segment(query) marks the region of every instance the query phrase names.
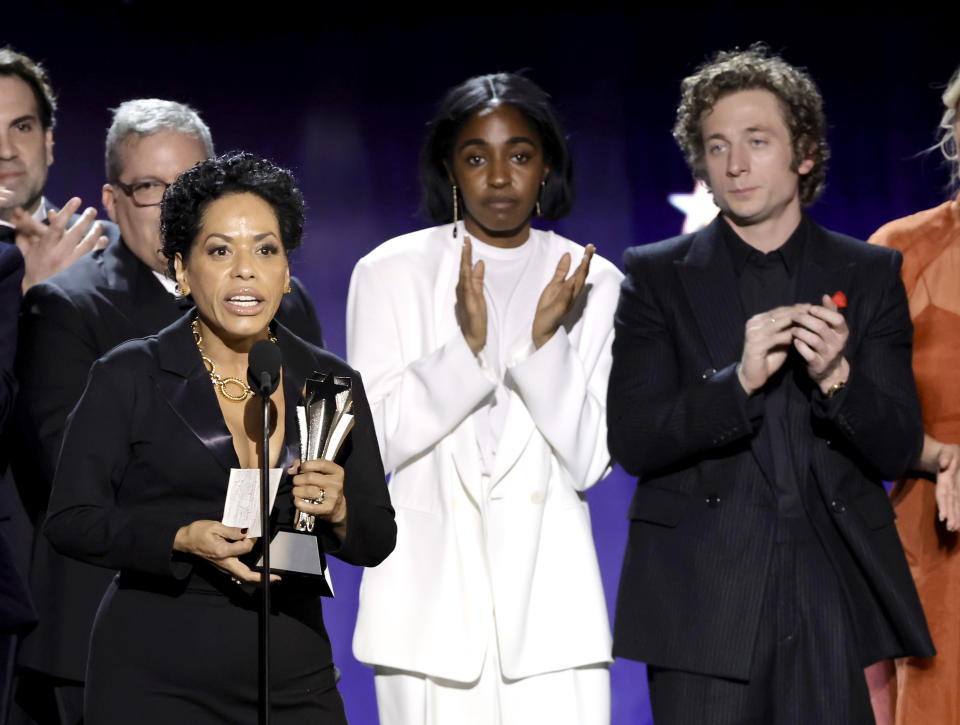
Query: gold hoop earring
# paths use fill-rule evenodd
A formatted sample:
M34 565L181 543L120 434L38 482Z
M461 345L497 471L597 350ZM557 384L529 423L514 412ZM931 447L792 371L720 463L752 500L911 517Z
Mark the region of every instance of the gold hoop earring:
M284 294L290 294L292 291L292 289L289 283L285 286Z
M453 230L452 235L455 239L457 237L458 209L458 199L457 186L453 183L452 188L453 216Z
M545 180L542 180L540 186L535 206L535 213L537 217L541 217L542 215L540 199L542 194L545 187Z
M177 286L177 290L180 295L185 297L190 295L190 290L188 286L182 286L178 284Z

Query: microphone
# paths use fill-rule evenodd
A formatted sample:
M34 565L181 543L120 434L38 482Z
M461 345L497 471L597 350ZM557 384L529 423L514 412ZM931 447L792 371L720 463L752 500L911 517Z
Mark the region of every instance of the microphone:
M282 354L278 345L268 340L264 339L253 344L248 355L248 368L247 377L248 383L255 393L265 397L271 395L279 385Z

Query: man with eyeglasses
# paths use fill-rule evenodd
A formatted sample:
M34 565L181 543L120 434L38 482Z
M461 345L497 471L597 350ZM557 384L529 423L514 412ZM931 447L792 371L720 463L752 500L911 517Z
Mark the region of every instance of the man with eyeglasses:
M29 712L31 722L77 725L82 719L82 689L91 627L102 596L114 573L57 555L40 532L66 418L84 390L89 369L95 360L125 340L154 334L182 316L193 304L177 294L175 283L165 276L166 260L160 255L159 207L165 190L182 172L215 154L209 129L196 112L184 104L158 99L140 99L124 102L116 110L106 140L106 183L103 188L102 203L121 231L121 239L29 290L24 300L17 354L17 372L22 387L16 410L21 441L14 470L17 484L36 525L30 585L39 617L38 627L25 639L19 655L20 685L16 694L18 706ZM300 282L291 277L291 293L285 296L276 318L298 336L322 346L321 330L312 302Z

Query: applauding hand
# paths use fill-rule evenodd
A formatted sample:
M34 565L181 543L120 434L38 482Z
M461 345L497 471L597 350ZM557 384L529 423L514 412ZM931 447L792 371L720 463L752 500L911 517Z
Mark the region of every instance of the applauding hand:
M24 258L25 272L22 285L24 293L31 286L65 269L88 252L105 247L109 241L103 234L103 224L95 222L96 210L87 208L76 222L69 226L70 217L80 208L81 200L75 196L59 211L49 211L48 216L49 224L42 224L22 209L15 209L9 221L16 227L16 243Z
M796 312L795 306L784 306L760 313L749 318L745 326L743 351L737 370L738 377L742 387L749 396L765 385L767 381L786 361L793 335L791 330Z
M472 244L470 238L466 237L462 248L459 277L456 289L456 300L455 313L458 324L467 343L475 356L480 353L486 342L487 328L487 309L483 289L484 265L482 260L473 265L472 260Z
M563 317L570 309L583 287L589 271L591 258L595 252L595 246L588 243L581 261L574 273L567 277L571 264L571 254L565 253L558 262L554 275L545 287L539 299L532 327L532 334L534 345L538 349L551 339L558 328Z
M960 531L960 479L960 448L955 444L943 444L938 453L937 462L935 493L939 518L944 523L949 531L955 532Z
M825 394L838 383L846 383L850 374L849 364L843 354L849 333L845 318L839 311L836 303L827 295L822 296L823 305L797 305L798 310L793 331L794 346L807 363L807 371L810 377Z

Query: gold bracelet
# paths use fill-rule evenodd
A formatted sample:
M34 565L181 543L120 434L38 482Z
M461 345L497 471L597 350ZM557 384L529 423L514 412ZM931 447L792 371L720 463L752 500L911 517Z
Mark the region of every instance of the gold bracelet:
M827 399L831 398L839 391L847 387L847 381L842 381L836 383L829 388L824 394Z

